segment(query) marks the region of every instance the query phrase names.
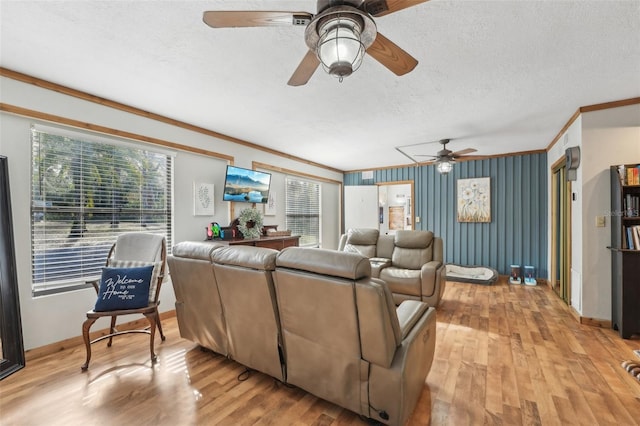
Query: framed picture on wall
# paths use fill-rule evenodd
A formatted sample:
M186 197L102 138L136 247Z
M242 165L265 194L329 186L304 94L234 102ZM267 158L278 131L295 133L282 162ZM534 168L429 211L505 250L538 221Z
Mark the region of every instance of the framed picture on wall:
M194 182L193 199L194 197L194 216L211 216L215 214L214 203L214 184L206 183Z
M265 203L264 211L264 215L267 216L275 216L277 211L277 203L276 201L277 199L275 191L271 190L269 193L267 203Z
M458 222L491 222L490 185L490 178L457 179L457 218Z

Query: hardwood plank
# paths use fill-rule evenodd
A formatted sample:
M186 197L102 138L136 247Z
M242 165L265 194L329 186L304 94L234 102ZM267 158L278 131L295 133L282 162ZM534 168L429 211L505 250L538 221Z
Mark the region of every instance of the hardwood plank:
M568 307L546 286L529 287L513 285L501 281L492 286L448 282L437 314L436 351L432 368L409 425L454 425L467 424L506 425L563 425L578 424L601 425L632 425L640 423L640 383L620 367L622 360L635 358L631 350L640 349L640 338L624 340L613 330L592 327L577 322ZM368 425L367 421L356 414L258 372L252 372L247 380L240 382L237 377L246 369L237 363L180 338L175 316L162 320L167 340L155 346L160 362L151 366L146 336L129 335L116 338L111 349L102 343L94 345L92 362L86 374L79 371L84 359L84 347L66 341L54 351L32 351L43 355L28 360L26 367L0 382L0 423L8 425L128 424L159 425Z

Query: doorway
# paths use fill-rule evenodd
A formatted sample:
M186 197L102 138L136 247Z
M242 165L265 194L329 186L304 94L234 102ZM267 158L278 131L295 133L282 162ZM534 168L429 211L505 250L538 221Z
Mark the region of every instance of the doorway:
M552 224L552 232L551 239L552 243L551 268L551 286L555 293L568 305L570 305L571 297L571 196L571 181L567 180L566 159L562 158L552 166L552 200L551 204Z
M392 182L377 183L378 187L378 201L379 229L381 234L393 234L397 230L410 230L414 229L414 211L413 207L414 193L414 181L396 181Z

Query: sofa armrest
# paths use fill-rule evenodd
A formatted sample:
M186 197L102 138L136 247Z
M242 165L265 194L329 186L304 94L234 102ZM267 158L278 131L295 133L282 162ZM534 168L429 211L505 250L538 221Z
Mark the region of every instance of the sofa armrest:
M371 266L371 276L375 278L380 278L380 271L385 268L391 265L391 259L387 258L379 257L373 257L369 259Z
M434 307L439 304L444 291L445 279L444 275L445 269L445 264L439 261L432 261L423 265L421 272L421 300L429 305Z
M421 268L421 277L422 285L421 294L424 296L430 296L434 294L435 290L435 286L438 269L442 266L442 262L436 261L431 261L424 264Z
M415 407L422 392L425 388L425 381L432 364L435 350L436 336L436 313L435 308L429 307L418 317L417 321L397 349L390 367L388 368L372 363L370 367L369 390L369 404L370 408L369 417L384 423L400 425L405 424ZM381 416L382 412L387 419Z
M401 332L402 340L404 340L424 313L428 308L428 305L422 302L411 300L405 300L396 309Z
M338 250L339 251L344 251L344 249L346 245L347 238L347 234L341 234L339 241Z
M421 272L423 276L426 274L433 274L434 277L436 272L442 265L442 262L438 261L431 261L424 264L421 269Z

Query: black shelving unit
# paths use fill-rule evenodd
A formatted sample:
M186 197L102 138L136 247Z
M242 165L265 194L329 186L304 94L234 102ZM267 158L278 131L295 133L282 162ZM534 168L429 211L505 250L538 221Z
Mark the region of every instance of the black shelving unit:
M638 168L640 164L630 164L611 167L611 239L612 267L612 328L618 331L622 338L628 339L634 334L640 334L640 248L637 241L633 240L634 227L640 227L640 212L635 200L640 198L640 185L627 177L627 170L631 168Z

